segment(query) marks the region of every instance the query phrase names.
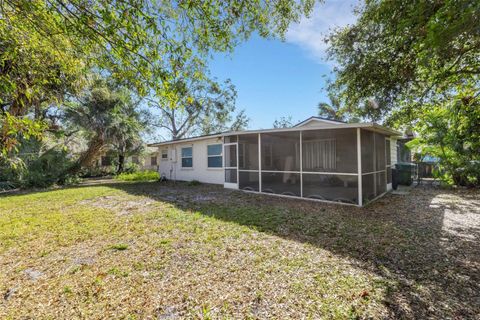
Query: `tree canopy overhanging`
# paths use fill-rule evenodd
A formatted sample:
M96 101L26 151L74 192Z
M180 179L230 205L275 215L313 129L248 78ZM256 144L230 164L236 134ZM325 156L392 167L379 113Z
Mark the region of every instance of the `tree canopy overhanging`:
M231 52L238 43L247 39L255 32L264 37L276 36L283 37L290 23L298 20L312 11L315 0L296 1L292 0L265 1L261 0L208 0L202 1L124 0L120 1L100 0L5 0L0 2L0 96L1 151L3 156L14 149L18 141L18 135L40 134L45 125L42 121L42 113L46 106L58 103L67 96L81 91L84 84L85 74L93 71L109 77L143 95L154 93L167 97L173 106L179 101L183 92L181 83L175 81L177 71L190 64L205 65L211 53L220 51ZM188 76L202 81L207 77L200 68Z
M346 109L355 109L357 114L378 120L387 117L391 125L399 121L404 122L416 120L415 111L421 110L422 103L444 98L444 94L452 91L468 82L478 87L480 68L480 2L467 0L447 1L418 0L414 1L396 1L368 0L357 10L358 18L356 23L334 31L328 38L330 58L336 62L335 79L329 90L336 94Z
M342 106L340 112L384 122L398 128L411 128L419 134L418 138L410 144L416 151L438 158L440 175L446 181L461 185L480 186L480 148L478 144L480 121L478 110L480 103L480 2L467 0L449 1L418 0L412 1L366 0L362 6L357 9L358 19L354 24L336 30L328 37L330 58L336 62L335 79L329 87L330 94L336 97Z

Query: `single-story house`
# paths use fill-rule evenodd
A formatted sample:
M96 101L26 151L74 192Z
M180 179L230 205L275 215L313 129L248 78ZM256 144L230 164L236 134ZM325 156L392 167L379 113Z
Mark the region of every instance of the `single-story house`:
M383 195L392 188L392 166L397 158L396 138L401 133L373 123L347 123L329 120L317 117L312 117L291 128L228 132L150 144L149 146L158 148L160 156L159 173L168 179L188 181L195 180L206 183L221 184L226 188L237 189L288 197L294 197L361 206Z
M125 159L125 164L133 163L133 164L137 165L140 170L150 170L159 171L159 155L157 147L147 147L142 153L135 155L130 156ZM114 164L116 159L112 158L111 154L107 151L102 152L94 161L94 166L100 168L110 168Z

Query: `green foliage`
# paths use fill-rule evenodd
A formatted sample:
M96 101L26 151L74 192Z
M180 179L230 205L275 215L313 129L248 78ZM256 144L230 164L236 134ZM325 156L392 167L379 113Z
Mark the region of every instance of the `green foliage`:
M168 106L177 105L184 93L183 86L177 83L177 72L190 64L204 64L214 51L232 51L235 46L256 31L263 37L284 35L290 23L298 20L312 11L314 0L301 1L289 0L266 2L256 0L238 1L209 0L205 2L193 1L144 1L132 0L120 1L100 0L86 2L82 0L17 0L1 2L0 10L0 121L4 122L6 112L21 121L28 115L33 115L34 122L42 120L46 117L45 108L61 102L67 95L75 95L84 85L83 76L86 71L96 70L133 89L141 96L154 93L166 98ZM0 132L9 136L0 136L0 148L2 153L9 152L19 140L14 136L22 134L23 127L18 124ZM206 80L203 70L198 69L186 76L190 79ZM43 130L31 126L39 136Z
M440 159L440 176L445 182L465 186L480 186L480 101L474 97L475 88L464 88L457 93L452 94L444 104L433 104L425 106L425 110L421 115L415 129L420 136L407 144L409 147L422 156L432 156Z
M70 171L77 172L82 168L91 166L99 154L107 147L112 151L112 155L118 159L117 164L121 170L115 171L122 172L124 159L129 155L140 152L143 147L140 134L145 125L142 116L138 110L138 102L133 101L132 92L105 79L95 78L85 91L78 97L65 106L63 117L65 123L71 131L80 131L88 142L88 146Z
M45 122L39 121L35 121L27 117L18 117L12 116L9 112L5 112L0 115L0 158L7 160L12 153L18 152L18 145L20 140L28 140L31 138L39 139L46 128Z
M66 175L64 170L71 165L72 161L69 154L69 150L63 147L47 145L45 142L33 139L22 141L21 147L15 155L15 157L7 160L0 160L0 181L9 182L17 187L29 188L33 187L44 188L57 184L63 185L76 183L78 179L75 175Z
M65 175L65 169L72 164L65 149L53 148L44 152L40 152L33 154L19 154L22 165L14 167L9 167L6 163L0 166L2 173L0 176L0 181L7 181L11 184L17 187L32 188L30 187L43 188L49 187L55 184L71 184L77 182L77 177Z
M81 55L72 45L72 38L62 34L62 30L47 24L38 29L33 29L31 23L34 18L25 11L19 10L10 6L11 1L0 6L0 67L0 148L3 157L9 157L11 152L15 152L20 141L32 137L39 138L48 127L45 117L46 108L61 101L66 93L75 93L82 82L82 76L85 65ZM32 7L36 3L42 1L31 1ZM55 20L54 16L44 18Z
M480 2L467 0L453 1L395 1L373 0L366 2L358 11L359 18L355 24L334 31L329 38L330 45L329 54L337 63L336 78L329 88L342 105L341 112L351 112L359 116L377 120L385 119L387 124L400 128L412 127L420 136L409 145L422 153L441 158L440 171L443 179L452 183L471 186L479 184L478 165L480 150L478 145L480 122L478 115L480 88L480 26L477 19L480 14Z
M333 94L329 94L330 103L322 102L318 103L318 116L327 119L336 121L340 121L354 123L360 122L360 119L344 108L342 108L340 100Z
M135 163L131 162L128 162L125 166L125 167L123 171L125 173L135 173L139 171L139 165Z
M115 244L110 246L109 248L114 250L121 251L127 250L129 246L128 245L123 243L118 243L120 244Z
M146 170L147 171L142 171L131 173L122 173L116 176L117 181L118 180L125 181L155 181L160 179L160 177L159 172Z
M189 181L187 185L190 186L197 186L201 185L201 182L197 180L193 180Z
M377 120L389 116L391 124L408 123L415 120L418 112L423 109L422 104L436 99L443 99L443 94L466 82L477 82L480 71L480 30L478 22L480 11L480 2L467 0L453 1L432 1L428 0L408 1L394 1L375 0L367 1L358 11L359 18L355 24L334 31L329 38L330 47L329 56L337 62L336 79L330 87L330 91L338 97L344 110Z
M7 181L0 181L0 192L5 191L12 190L16 188L16 185L14 183Z
M288 128L293 127L293 121L292 116L287 116L289 117L280 117L279 119L275 119L275 120L273 123L273 128Z
M256 0L236 1L211 0L206 2L190 1L143 1L131 0L114 2L107 0L90 1L86 6L84 1L76 0L63 1L57 0L47 2L40 0L20 0L3 4L0 13L8 18L19 13L30 23L24 22L30 32L41 35L53 43L53 35L71 38L73 48L89 58L93 64L102 69L106 69L117 79L130 82L145 94L149 88L158 88L169 75L173 67L181 68L183 63L191 59L193 55L205 56L213 51L230 51L239 41L246 40L255 30L265 37L273 35L284 35L291 21L298 21L301 16L311 12L314 0L298 2L293 0L262 2Z
M68 156L68 153L65 149L53 148L40 155L39 157L27 162L24 174L21 181L22 186L27 188L34 187L44 188L49 187L55 184L66 184L76 182L74 177L65 176L65 170L71 165L71 161Z

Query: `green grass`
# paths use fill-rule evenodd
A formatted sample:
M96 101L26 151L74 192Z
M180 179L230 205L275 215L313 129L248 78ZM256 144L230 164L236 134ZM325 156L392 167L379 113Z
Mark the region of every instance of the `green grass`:
M192 188L183 184L121 183L108 186L90 186L0 197L0 292L16 291L0 307L0 318L57 318L60 313L63 318L160 318L164 317L193 318L210 318L345 319L395 317L424 315L428 302L439 306L462 305L464 314L474 313L476 306L465 297L442 292L440 280L449 281L441 275L456 273L455 264L443 267L445 252L433 247L437 225L428 220L423 224L402 217L408 212L391 214L388 208L406 206L402 199L384 206L381 201L365 209L296 201L238 193L206 185ZM34 281L25 276L27 268L41 272L44 276ZM215 199L201 202L191 200L213 192L218 195ZM456 308L439 307L439 314L455 314ZM438 279L431 274L432 267L441 274ZM420 207L425 199L416 200L415 206ZM451 280L449 291L458 283ZM419 277L424 274L430 276L424 280Z
M121 251L126 250L128 249L128 245L126 244L115 244L110 246L110 249Z
M145 171L140 171L132 173L122 173L116 176L116 179L122 181L155 181L159 180L160 176L158 172L154 171L147 170Z

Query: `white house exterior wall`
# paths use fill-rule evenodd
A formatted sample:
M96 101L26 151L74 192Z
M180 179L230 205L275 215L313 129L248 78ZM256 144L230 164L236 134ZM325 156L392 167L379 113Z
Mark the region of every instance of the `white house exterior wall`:
M211 144L222 144L222 138L207 138L201 140L181 142L158 147L159 159L159 173L166 176L170 180L188 181L197 180L203 183L219 184L223 185L224 181L224 172L223 167L219 168L208 168L207 146ZM181 151L182 147L192 147L193 163L192 168L182 168ZM168 150L168 159L161 159L162 150Z

